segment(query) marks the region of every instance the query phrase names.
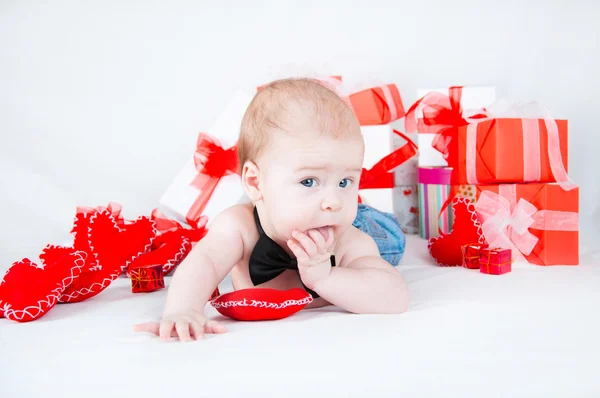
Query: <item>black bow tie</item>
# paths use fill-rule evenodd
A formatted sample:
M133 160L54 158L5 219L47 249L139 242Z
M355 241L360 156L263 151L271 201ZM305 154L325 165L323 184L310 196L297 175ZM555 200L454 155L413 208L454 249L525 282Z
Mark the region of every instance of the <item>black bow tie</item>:
M286 270L293 270L298 271L297 259L293 258L278 244L267 235L262 228L256 208L254 208L254 215L259 234L259 238L251 254L249 261L249 272L251 280L254 285L258 285L274 279ZM305 289L315 298L320 297L317 293L307 288L302 281L302 283ZM335 267L335 256L331 255L331 265Z

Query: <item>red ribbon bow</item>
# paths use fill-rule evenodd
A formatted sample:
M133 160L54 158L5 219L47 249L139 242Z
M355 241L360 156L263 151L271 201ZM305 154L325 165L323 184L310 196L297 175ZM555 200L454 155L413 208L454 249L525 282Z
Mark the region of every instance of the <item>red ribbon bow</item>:
M390 188L394 188L394 174L389 172L417 154L418 149L415 143L409 138L397 130L393 130L394 133L405 139L407 143L383 158L369 170L363 168L359 184L359 189Z
M460 103L462 95L463 86L454 86L449 88L449 95L436 92L432 92L427 94L412 105L406 114L405 123L405 128L408 134L414 132L435 134L432 146L441 153L450 166L456 164L457 149L451 148L451 145L457 145L456 140L451 140L456 133L459 127L469 124L469 121L464 117L462 108ZM473 115L469 115L469 119L480 119L486 116L482 113L478 113ZM423 115L422 122L417 120L417 111L422 109Z
M186 215L186 221L191 225L197 225L202 213L213 193L221 178L227 175L234 174L239 174L239 163L237 155L237 144L224 150L217 138L201 132L198 137L197 145L194 157L195 166L198 174L190 184L199 190L199 194Z

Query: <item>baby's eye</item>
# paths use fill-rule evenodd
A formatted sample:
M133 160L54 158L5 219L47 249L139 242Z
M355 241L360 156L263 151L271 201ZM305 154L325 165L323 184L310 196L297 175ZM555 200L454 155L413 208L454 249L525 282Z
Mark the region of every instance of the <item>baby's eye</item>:
M313 178L308 178L301 181L301 184L307 187L313 187L316 182Z
M339 186L343 188L347 187L347 186L352 183L351 182L350 180L345 178L340 181Z

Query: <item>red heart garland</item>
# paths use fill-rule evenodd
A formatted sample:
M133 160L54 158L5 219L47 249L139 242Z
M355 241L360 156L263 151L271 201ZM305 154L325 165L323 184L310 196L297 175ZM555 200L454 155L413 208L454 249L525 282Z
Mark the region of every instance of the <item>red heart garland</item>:
M14 321L23 322L32 321L41 317L56 305L60 296L73 282L80 274L84 267L86 254L71 248L53 246L49 245L45 248L40 256L41 264L40 267L27 258L13 264L6 273L0 287L0 306L5 317ZM27 289L22 287L26 281Z
M211 305L221 314L230 318L243 321L270 320L275 320L288 317L301 310L308 304L313 301L312 296L302 288L296 288L282 291L268 288L248 288L224 294L210 301Z
M63 303L79 302L92 297L104 290L114 280L122 273L123 268L120 263L120 254L116 249L118 246L118 237L121 230L120 229L111 213L106 210L90 215L88 231L88 244L94 259L90 268L85 270L80 276L63 294L58 300Z
M160 246L147 253L140 256L129 265L127 273L130 277L130 269L146 266L158 265L162 265L164 275L168 275L177 265L179 265L192 249L192 245L189 239L177 233L166 233L157 238L162 238Z
M0 285L0 317L6 316L18 321L27 321L36 319L49 311L57 302L66 303L79 302L95 296L105 289L129 266L134 263L141 264L162 263L165 275L172 271L186 256L191 250L193 242L200 240L206 233L206 220L188 229L154 211L151 217L141 217L133 222L125 221L121 215L121 205L111 202L107 207L100 206L96 208L78 207L73 226L74 242L73 247L47 246L39 256L42 265L38 266L27 259L15 262ZM62 278L61 283L53 285L53 273L48 270L64 270L70 262L76 264L70 271L68 278ZM162 223L162 230L158 232L157 223ZM53 288L50 293L48 283ZM22 288L27 283L27 289Z
M452 206L454 217L452 229L449 233L434 237L429 239L428 248L430 254L440 266L458 266L462 264L462 246L467 244L476 243L485 243L485 239L483 233L481 225L478 220L474 204L469 199L462 197L453 199Z
M156 226L157 235L152 244L151 251L141 256L134 262L136 267L139 267L159 264L163 266L164 275L168 275L182 262L192 249L192 243L197 242L205 236L207 232L206 226L207 220L206 216L201 217L198 223L190 228L186 228L176 221L168 218L157 209L154 209L151 214L151 220L155 222ZM127 275L130 276L129 268L135 267L133 263L127 269Z
M78 215L76 219L75 234L75 244L87 249L93 257L92 261L88 262L89 266L79 278L60 298L60 302L66 303L79 302L92 297L104 290L121 274L126 267L138 257L149 251L156 233L153 221L146 217L141 217L131 224L123 224L120 228L113 214L107 210L100 210L89 216L86 242L84 238L85 218Z

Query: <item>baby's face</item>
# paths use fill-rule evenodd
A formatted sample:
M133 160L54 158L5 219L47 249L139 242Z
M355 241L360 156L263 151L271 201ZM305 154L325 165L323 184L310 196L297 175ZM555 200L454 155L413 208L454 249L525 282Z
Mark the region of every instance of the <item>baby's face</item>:
M260 190L263 196L264 210L268 216L271 227L280 239L289 239L294 229L303 231L332 225L336 237L346 229L350 227L356 216L358 201L358 187L363 159L363 144L361 138L345 139L336 139L325 136L312 136L300 137L294 134L273 134L270 148L261 158L259 165L261 171Z

